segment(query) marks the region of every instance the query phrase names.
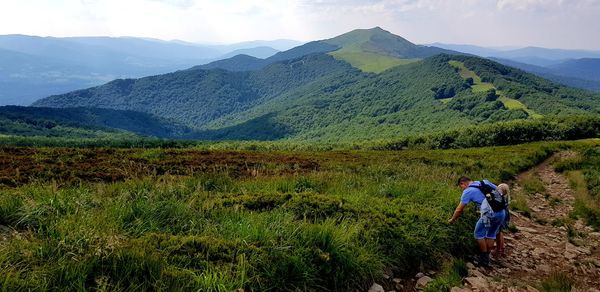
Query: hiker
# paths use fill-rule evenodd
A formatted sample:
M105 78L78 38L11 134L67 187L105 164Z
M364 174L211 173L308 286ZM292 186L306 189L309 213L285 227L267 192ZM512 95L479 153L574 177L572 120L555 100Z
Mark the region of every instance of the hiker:
M500 227L505 218L504 202L501 202L502 207L498 207L498 201L493 198L502 197L496 190L497 186L487 180L479 181L475 181L465 176L461 176L458 181L458 184L463 190L460 202L454 212L452 218L448 220L449 225L453 223L459 218L467 204L474 202L480 209L481 215L474 228L474 236L478 244L480 251L478 260L478 264L484 266L489 266L490 262L490 253L493 248ZM490 199L486 199L486 195L490 195Z
M496 190L501 193L504 197L505 207L505 218L500 227L500 229L497 235L496 242L496 248L491 253L496 257L501 257L505 255L505 243L503 233L506 230L508 230L510 223L510 213L508 207L510 202L510 198L509 187L507 184L503 183L497 186Z

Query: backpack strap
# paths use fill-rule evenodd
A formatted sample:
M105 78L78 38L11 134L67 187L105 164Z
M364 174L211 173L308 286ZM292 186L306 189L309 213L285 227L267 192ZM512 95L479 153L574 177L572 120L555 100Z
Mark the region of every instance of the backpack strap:
M487 186L484 181L485 180L478 181L480 182L480 188L482 188L482 189L486 187Z
M486 191L485 193L485 188L486 186L483 180L478 182L481 184L478 186L472 186L480 190L485 196Z

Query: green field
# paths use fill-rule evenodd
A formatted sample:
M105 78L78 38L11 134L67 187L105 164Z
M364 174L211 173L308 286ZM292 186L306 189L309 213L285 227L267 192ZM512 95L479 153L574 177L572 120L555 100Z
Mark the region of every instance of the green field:
M452 66L459 69L459 73L461 77L465 79L468 78L473 78L474 82L474 84L478 84L482 83L482 81L480 77L474 72L465 67L464 63L460 61L454 60L450 60L448 63Z
M401 59L374 53L356 51L339 50L329 54L337 59L345 61L349 63L353 66L360 69L365 72L379 73L396 66L409 64L417 61L420 59Z
M473 92L477 93L482 92L486 92L493 89L496 89L494 85L490 83L480 83L478 84L476 83L471 87Z
M447 104L451 101L453 100L452 96L451 98L447 98L441 99L440 100L442 103Z
M505 107L512 110L517 109L521 109L527 112L529 116L535 119L539 119L543 117L543 116L528 108L524 104L517 100L509 98L504 95L499 91L498 90L498 94L501 96L497 99L503 102L503 103Z
M471 238L471 226L476 214L472 209L457 225L446 225L461 193L455 185L456 177L463 174L501 182L538 163L553 152L570 146L591 147L600 142L591 140L577 143L538 143L526 145L456 150L282 152L182 150L172 149L93 149L0 147L0 239L0 282L6 290L50 289L63 290L192 290L229 291L241 288L248 290L365 290L375 280L381 280L384 271L397 277L410 277L420 270L438 269L443 263L471 252L474 247Z

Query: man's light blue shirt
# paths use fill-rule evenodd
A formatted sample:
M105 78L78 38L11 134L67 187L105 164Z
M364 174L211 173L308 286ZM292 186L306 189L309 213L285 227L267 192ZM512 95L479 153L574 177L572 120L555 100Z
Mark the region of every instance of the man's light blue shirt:
M476 203L477 207L480 208L482 203L485 199L485 195L482 193L478 187L481 185L480 181L475 181L469 185L469 187L464 190L461 197L461 203L466 205L472 202ZM484 180L485 184L489 185L495 189L497 186L489 181L488 180Z

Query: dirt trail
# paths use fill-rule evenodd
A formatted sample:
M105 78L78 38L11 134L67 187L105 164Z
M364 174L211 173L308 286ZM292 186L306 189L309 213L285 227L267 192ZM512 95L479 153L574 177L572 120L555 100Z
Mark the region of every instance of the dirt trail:
M506 257L496 259L496 263L492 269L475 268L470 265L469 277L465 279L465 284L463 288L452 288L454 292L463 291L537 291L535 287L552 273L557 272L564 273L574 280L575 284L573 291L600 291L600 232L593 232L592 228L584 225L580 220L572 221L567 227L561 222L569 222L568 214L572 211L575 199L567 178L555 171L552 165L553 161L573 154L569 152L563 152L555 155L530 171L539 177L545 186L545 194L539 194L528 195L527 204L532 211L531 219L515 212L511 212L513 222L517 227L519 231L515 233L508 233L506 237ZM513 185L512 193L523 193L520 183L525 175L521 174Z

